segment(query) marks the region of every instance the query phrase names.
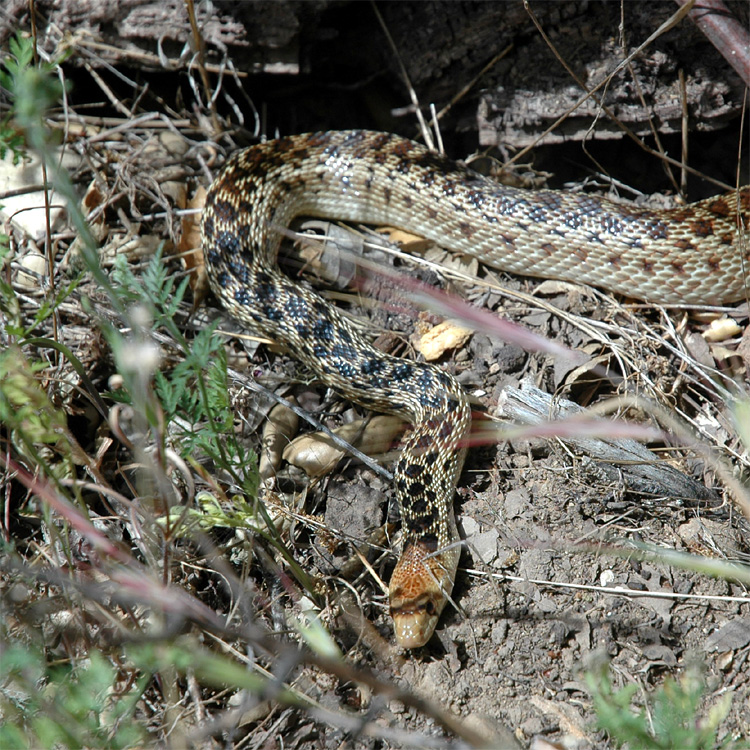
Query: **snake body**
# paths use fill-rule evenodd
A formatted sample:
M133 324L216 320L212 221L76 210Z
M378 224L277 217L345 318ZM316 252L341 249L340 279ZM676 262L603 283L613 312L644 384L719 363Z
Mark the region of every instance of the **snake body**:
M408 139L370 131L335 131L280 138L239 151L230 158L208 191L202 221L202 241L210 287L229 313L253 331L281 342L324 381L364 407L398 415L413 424L393 473L403 526L402 552L390 581L389 598L397 641L403 648L415 648L428 642L452 588L460 551L451 502L464 459L471 409L457 380L433 365L405 361L376 350L336 310L303 285L292 281L277 269L276 259L283 228L300 215L395 226L431 239L450 250L467 253L496 268L521 274L583 282L659 304L721 304L746 298L744 269L750 257L746 234L750 220L750 188L675 209L656 211L619 204L601 197L547 190L533 192L502 186Z

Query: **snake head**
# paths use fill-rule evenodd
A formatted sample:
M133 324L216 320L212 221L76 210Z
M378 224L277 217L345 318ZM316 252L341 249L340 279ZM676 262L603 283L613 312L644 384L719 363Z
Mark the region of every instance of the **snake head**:
M431 637L451 591L460 552L455 548L436 553L420 542L407 543L393 573L389 588L390 609L394 624L395 635L398 643L403 649L414 649L425 645Z

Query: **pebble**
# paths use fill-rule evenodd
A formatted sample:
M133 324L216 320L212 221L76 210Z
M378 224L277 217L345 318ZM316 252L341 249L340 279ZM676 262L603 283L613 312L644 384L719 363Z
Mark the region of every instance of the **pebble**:
M40 253L34 252L30 252L23 257L19 262L21 268L18 272L16 282L21 288L30 291L40 290L42 286L40 277L44 278L47 274L47 265L46 258ZM32 273L26 273L24 269Z

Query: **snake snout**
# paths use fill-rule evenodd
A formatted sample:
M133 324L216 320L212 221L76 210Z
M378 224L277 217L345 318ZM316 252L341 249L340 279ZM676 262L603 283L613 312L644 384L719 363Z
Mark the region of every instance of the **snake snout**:
M436 627L445 597L442 591L436 593L422 593L417 599L407 600L400 600L396 592L391 592L391 614L394 624L394 633L399 646L405 649L414 649L424 646L430 639Z

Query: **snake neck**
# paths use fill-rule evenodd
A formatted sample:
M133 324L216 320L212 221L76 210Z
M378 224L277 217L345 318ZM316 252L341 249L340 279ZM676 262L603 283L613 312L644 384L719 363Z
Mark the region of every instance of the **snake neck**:
M452 506L452 496L462 468L466 449L464 437L469 429L471 414L466 398L460 399L450 395L446 400L447 411L439 411L416 425L406 441L395 471L397 492L404 525L403 549L390 581L389 602L396 639L401 647L411 649L423 646L429 641L451 593L460 555L459 537L455 524Z

